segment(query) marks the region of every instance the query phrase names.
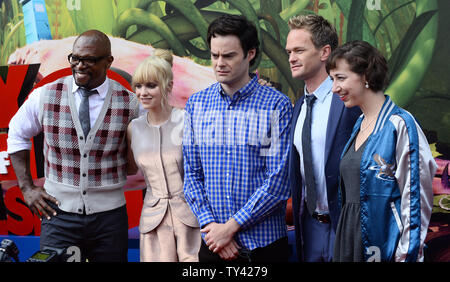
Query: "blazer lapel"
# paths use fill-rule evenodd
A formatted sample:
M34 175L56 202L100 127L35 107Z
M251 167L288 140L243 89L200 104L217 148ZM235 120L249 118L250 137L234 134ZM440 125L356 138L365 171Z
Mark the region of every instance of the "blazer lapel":
M326 137L325 154L325 163L327 163L328 159L328 157L332 148L334 140L334 138L336 134L340 119L344 109L344 104L340 101L338 96L334 94L333 94L330 110L328 122L327 127Z
M297 122L303 102L305 96L303 94L297 101L294 106L292 119L291 126L291 132L293 132L297 123ZM293 142L293 138L291 141Z

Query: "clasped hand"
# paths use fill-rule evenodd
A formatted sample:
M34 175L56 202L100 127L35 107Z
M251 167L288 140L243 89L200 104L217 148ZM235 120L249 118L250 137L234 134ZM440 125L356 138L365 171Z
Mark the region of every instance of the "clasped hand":
M206 234L204 238L206 244L212 252L219 254L220 257L225 260L232 260L238 257L240 247L233 238L235 234L240 230L240 226L234 219L230 219L230 220L223 224L213 222L208 224L202 229L199 231Z

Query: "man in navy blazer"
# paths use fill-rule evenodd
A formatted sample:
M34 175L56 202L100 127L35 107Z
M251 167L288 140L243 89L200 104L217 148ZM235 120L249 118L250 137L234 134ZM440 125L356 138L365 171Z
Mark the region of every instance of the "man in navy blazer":
M304 95L295 103L292 121L290 139L291 144L289 164L289 174L291 185L297 256L300 261L332 261L335 234L340 212L338 201L338 186L340 155L352 131L353 126L361 111L357 108L347 109L338 96L331 92L332 82L325 68L326 61L331 52L338 44L338 37L335 29L329 22L319 15L294 16L289 21L290 31L287 38L286 48L293 77L305 81ZM311 112L311 119L307 118L307 106L304 102L305 97L314 95L313 104ZM303 129L305 120L310 120L311 128L309 137L304 136ZM311 188L307 189L306 182Z

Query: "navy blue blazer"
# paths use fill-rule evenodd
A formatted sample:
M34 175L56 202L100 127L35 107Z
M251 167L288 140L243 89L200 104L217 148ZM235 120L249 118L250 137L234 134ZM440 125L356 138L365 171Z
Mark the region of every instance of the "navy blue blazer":
M336 94L333 94L329 116L326 135L325 156L325 170L328 204L332 226L336 231L340 213L340 207L338 201L338 185L340 157L345 145L350 137L353 127L357 119L361 115L361 111L358 107L346 108L344 104ZM296 246L297 254L299 261L303 261L301 229L301 216L300 211L302 195L302 178L301 178L299 154L293 142L296 124L304 98L302 95L295 104L292 119L290 137L289 174L292 197L292 207L295 230Z

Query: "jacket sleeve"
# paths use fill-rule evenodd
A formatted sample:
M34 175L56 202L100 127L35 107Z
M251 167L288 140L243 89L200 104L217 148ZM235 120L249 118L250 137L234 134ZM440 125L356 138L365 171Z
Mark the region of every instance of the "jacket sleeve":
M397 181L399 185L401 196L401 223L403 227L395 254L395 261L423 261L424 257L423 249L431 214L433 203L433 196L432 181L436 171L436 164L431 152L426 138L419 126L411 115L407 114L401 118L395 119L394 123L397 128L397 138L396 153L397 169L395 175Z

